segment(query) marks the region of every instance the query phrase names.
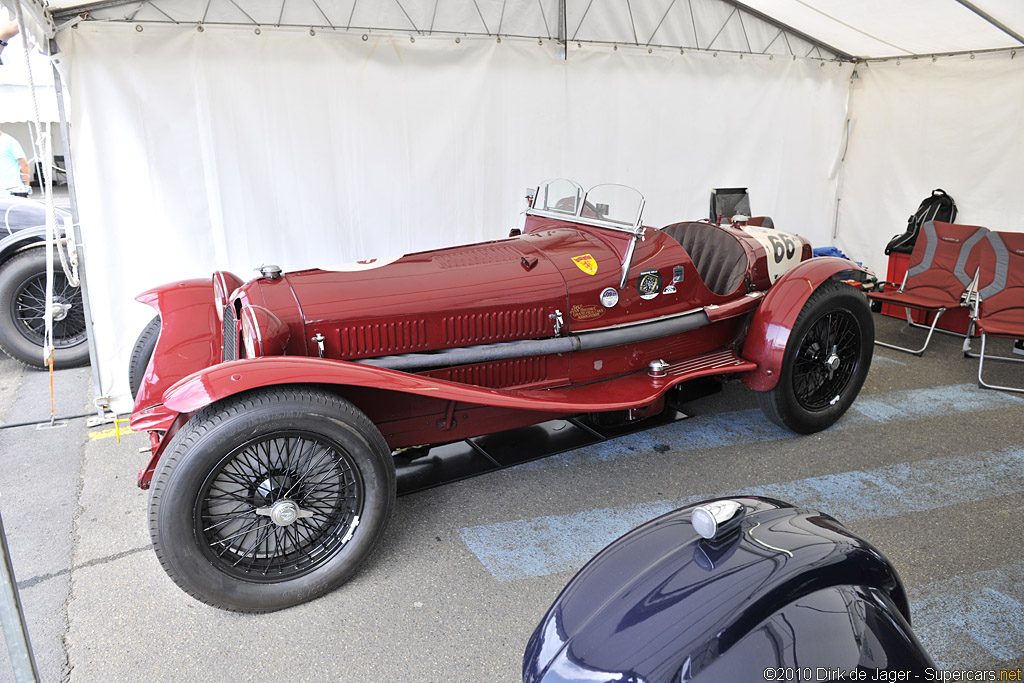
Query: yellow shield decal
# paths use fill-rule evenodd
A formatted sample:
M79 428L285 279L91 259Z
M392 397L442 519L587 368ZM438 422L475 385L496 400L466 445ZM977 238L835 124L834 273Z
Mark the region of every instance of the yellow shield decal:
M589 275L595 275L598 269L598 263L591 254L588 253L583 255L572 257L572 261L584 272Z

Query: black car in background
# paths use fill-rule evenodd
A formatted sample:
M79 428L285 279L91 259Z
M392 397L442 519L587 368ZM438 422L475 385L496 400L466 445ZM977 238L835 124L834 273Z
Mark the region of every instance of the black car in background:
M911 629L907 596L896 570L878 550L825 514L768 498L743 497L714 500L680 508L630 531L593 557L557 596L527 645L523 665L523 683L683 683L691 681L927 680L937 669Z
M0 196L0 351L31 367L44 368L43 353L46 273L45 229L46 209L42 202L21 198ZM54 285L53 297L54 311L53 334L55 368L76 367L90 362L83 304L80 287L72 287L56 254L52 254ZM71 214L65 209L57 208L58 236L64 236L63 228L71 225Z

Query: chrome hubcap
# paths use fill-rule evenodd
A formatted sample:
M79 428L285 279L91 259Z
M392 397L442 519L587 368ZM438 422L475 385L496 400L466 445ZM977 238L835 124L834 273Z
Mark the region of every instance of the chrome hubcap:
M828 378L832 379L835 373L839 368L841 364L841 360L836 351L836 347L833 347L832 352L826 360L825 363L828 373Z
M294 501L281 499L275 502L271 507L259 508L255 510L255 514L269 517L277 526L282 527L289 526L301 518L306 518L314 516L311 511L301 509Z
M53 319L55 322L64 320L67 316L72 307L70 304L54 301L52 307L53 315Z

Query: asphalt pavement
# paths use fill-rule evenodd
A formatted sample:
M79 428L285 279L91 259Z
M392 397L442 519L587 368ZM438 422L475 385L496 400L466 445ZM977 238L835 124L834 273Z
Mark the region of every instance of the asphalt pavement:
M109 425L87 430L83 419L56 430L21 428L0 430L0 504L40 669L45 681L173 681L214 680L511 682L521 680L521 656L530 634L560 589L593 553L630 527L692 500L737 492L763 493L819 507L869 539L893 561L910 592L915 629L939 666L953 670L1024 668L1024 428L1024 396L980 390L976 384L976 361L962 358L959 339L939 335L923 359L878 348L864 391L847 416L824 433L798 437L773 427L757 410L755 395L737 382L688 406L692 418L572 452L401 498L379 549L349 584L309 604L266 615L231 614L194 601L167 579L148 543L147 493L135 488L135 475L145 462L146 435L130 434L117 443ZM49 416L49 378L3 358L0 362L0 412L3 424ZM88 369L56 372L58 413L85 412L93 395ZM879 336L889 340L920 336L894 320L877 318ZM992 365L994 379L1024 386L1024 365ZM12 679L4 653L0 680Z

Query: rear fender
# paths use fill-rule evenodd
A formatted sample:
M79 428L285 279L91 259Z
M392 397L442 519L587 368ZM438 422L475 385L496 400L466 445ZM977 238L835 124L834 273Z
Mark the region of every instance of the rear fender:
M137 300L156 309L161 319L161 331L152 357L141 383L133 409L133 415L160 403L162 394L178 380L222 360L221 325L215 300L214 284L210 278L174 282L151 289L138 296ZM155 428L147 424L144 428Z
M817 257L802 262L782 276L770 289L753 317L741 354L743 358L757 364L757 369L741 374L740 377L746 386L757 391L769 391L777 385L787 344L795 322L808 299L822 283L840 273L853 272L868 274L867 270L848 260L834 257Z

